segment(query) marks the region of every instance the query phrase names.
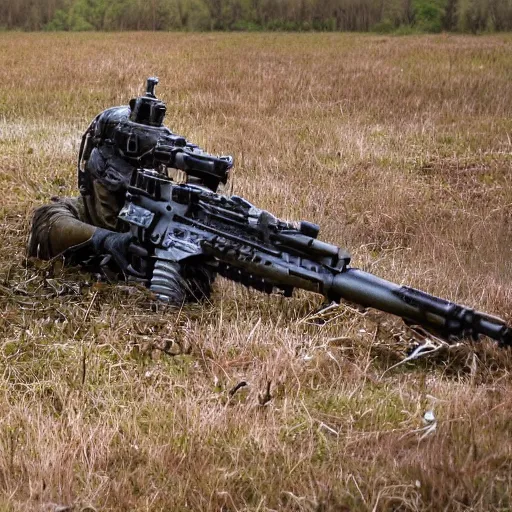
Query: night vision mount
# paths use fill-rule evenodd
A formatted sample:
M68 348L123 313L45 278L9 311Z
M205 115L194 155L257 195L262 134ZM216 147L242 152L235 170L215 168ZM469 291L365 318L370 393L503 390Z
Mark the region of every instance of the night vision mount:
M157 77L150 77L147 81L146 94L142 96L135 98L130 101L130 107L131 111L130 118L132 122L144 125L156 127L161 127L166 113L166 107L165 103L157 99L155 93L155 88L159 81Z
M233 166L233 160L231 156L225 156L217 157L209 154L200 149L197 145L189 143L185 138L174 134L163 127L163 121L166 111L165 103L155 97L155 88L159 81L157 77L149 77L147 81L146 92L144 96L131 100L130 105L131 112L130 121L139 125L162 128L152 150L153 164L155 168L162 166L178 169L186 173L190 181L194 181L216 191L220 183L226 183L229 169Z

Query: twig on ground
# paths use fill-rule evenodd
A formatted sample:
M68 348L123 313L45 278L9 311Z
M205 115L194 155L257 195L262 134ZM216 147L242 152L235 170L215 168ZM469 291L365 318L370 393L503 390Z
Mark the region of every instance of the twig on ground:
M228 393L230 397L233 397L238 390L242 388L247 386L249 384L245 381L242 381L237 384L231 389L230 389Z
M267 381L267 383L266 392L263 394L259 394L258 397L259 404L262 406L266 405L272 399L272 395L270 394L271 382L272 381Z

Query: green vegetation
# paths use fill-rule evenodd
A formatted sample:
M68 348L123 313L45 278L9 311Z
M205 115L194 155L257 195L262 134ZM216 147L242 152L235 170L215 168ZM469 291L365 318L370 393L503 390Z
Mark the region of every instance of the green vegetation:
M7 29L83 31L92 30L244 30L326 31L431 32L450 31L473 32L473 33L512 30L512 2L508 0L271 0L31 0L0 0L0 26Z

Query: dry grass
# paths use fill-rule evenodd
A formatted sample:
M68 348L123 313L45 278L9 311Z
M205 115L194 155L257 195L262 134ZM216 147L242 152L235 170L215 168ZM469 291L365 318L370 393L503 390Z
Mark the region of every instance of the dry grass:
M135 34L0 34L0 223L2 230L0 285L0 510L56 510L59 503L77 510L252 510L257 511L510 510L512 490L512 355L489 344L446 349L425 360L392 367L404 357L411 338L398 321L374 312L364 315L343 306L322 325L308 320L308 315L320 306L321 299L301 292L292 299L268 297L219 281L212 304L175 311L156 306L143 290L95 284L89 275L23 261L31 208L54 196L75 194L74 162L80 135L96 112L139 93L146 75L161 76L160 96L168 102L170 127L214 152L232 152L237 160L232 190L283 217L310 219L321 224L323 238L351 249L356 264L389 279L408 283L512 320L512 143L512 38L508 35L475 38L443 36L398 38L331 34L202 34ZM421 420L428 409L438 418L435 431ZM233 391L242 380L249 384Z

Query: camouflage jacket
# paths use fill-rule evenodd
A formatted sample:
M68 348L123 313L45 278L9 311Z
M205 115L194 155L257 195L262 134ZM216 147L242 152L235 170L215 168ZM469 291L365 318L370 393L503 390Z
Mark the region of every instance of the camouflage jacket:
M78 246L84 246L89 241L97 227L117 231L125 231L123 227L118 220L118 215L124 203L125 191L134 168L118 157L113 156L108 150L95 148L91 160L94 164L94 172L91 172L91 189L87 194L74 198L53 198L52 203L38 208L34 212L28 246L28 255L44 259L50 259L71 249Z

